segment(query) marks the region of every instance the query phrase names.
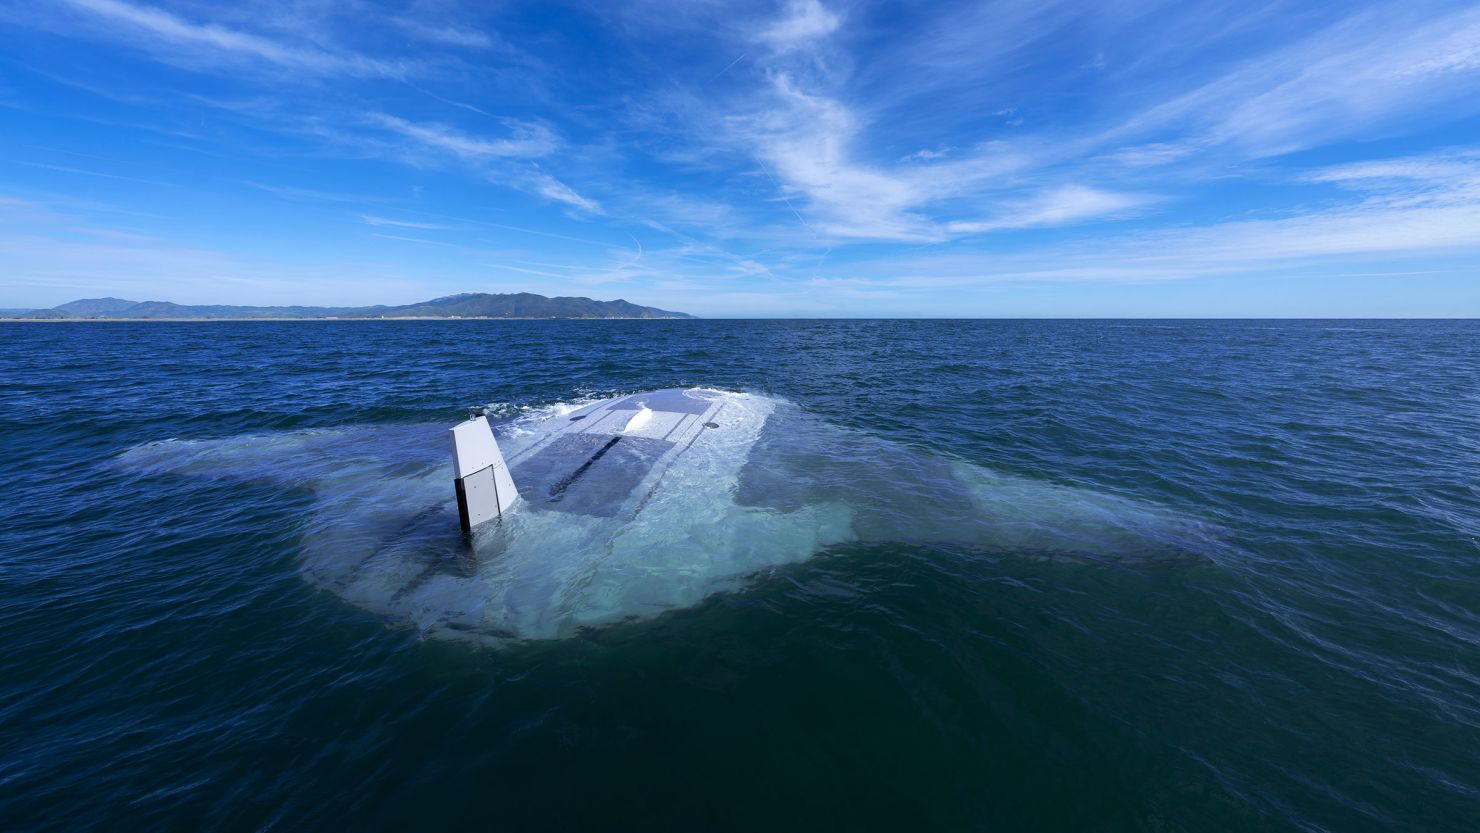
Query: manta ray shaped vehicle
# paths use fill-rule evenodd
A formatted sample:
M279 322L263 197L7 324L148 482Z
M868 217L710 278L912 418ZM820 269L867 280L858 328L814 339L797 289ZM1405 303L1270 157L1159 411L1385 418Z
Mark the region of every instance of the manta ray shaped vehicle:
M715 592L740 588L754 575L848 542L900 542L986 553L1130 567L1171 566L1204 562L1218 545L1218 529L1171 510L1125 497L996 472L973 463L912 448L826 422L785 400L756 394L695 388L637 393L547 412L537 426L503 425L498 440L486 416L452 427L454 502L448 498L446 448L435 425L377 425L198 441L175 440L141 446L124 454L120 464L139 470L267 482L312 490L315 498L299 542L304 577L352 603L433 636L493 641L555 638L695 604Z

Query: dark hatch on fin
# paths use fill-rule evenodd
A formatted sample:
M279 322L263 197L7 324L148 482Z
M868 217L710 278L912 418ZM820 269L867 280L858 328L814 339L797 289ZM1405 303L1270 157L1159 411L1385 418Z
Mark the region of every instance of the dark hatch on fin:
M663 453L673 447L672 443L657 438L598 434L573 433L558 437L531 457L514 466L511 473L522 497L536 508L605 517L615 516Z

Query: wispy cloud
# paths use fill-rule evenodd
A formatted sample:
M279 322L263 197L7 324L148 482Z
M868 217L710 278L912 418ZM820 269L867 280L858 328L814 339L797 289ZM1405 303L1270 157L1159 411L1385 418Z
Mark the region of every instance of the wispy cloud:
M366 224L375 227L388 227L427 230L445 230L452 227L446 225L393 219L369 215L362 215L360 219Z
M869 151L888 126L877 124L838 97L811 89L837 86L836 73L829 67L827 39L838 31L841 19L815 2L791 5L784 18L761 31L765 40L786 32L787 53L773 59L765 94L752 103L753 112L726 122L739 145L754 148L768 176L772 173L787 202L822 243L856 240L915 242L936 242L1006 230L1063 224L1120 215L1155 202L1146 195L1108 189L1092 183L1093 173L1082 169L1053 176L1045 167L1065 160L1067 149L1030 153L1003 142L981 142L961 151L949 146L914 151L889 163ZM1002 108L992 113L1016 127L1023 121L1016 108Z
M536 172L528 181L533 191L546 198L578 209L591 214L599 214L603 211L598 203L579 194L568 185L543 172Z
M357 204L378 203L386 201L385 197L328 191L317 189L253 182L246 182L245 184L283 199L302 202L346 203Z
M1391 193L1408 185L1421 187L1418 198L1423 201L1452 201L1457 198L1480 200L1480 151L1467 150L1445 154L1436 154L1387 160L1374 160L1320 168L1303 176L1307 181L1342 184L1364 190L1382 190Z
M1068 223L1119 215L1154 202L1154 198L1139 194L1117 193L1076 185L1068 185L1051 189L1024 201L1006 204L996 218L977 221L958 221L947 224L947 230L956 234L972 234L1005 229L1018 229L1062 225Z
M784 16L760 32L759 39L775 48L783 51L796 48L832 34L840 24L839 16L825 8L818 0L792 0Z
M406 236L389 234L378 232L372 232L371 236L382 239L452 248L462 248L455 244L446 242Z
M1108 185L1134 170L1195 161L1223 147L1254 156L1282 153L1341 136L1457 96L1462 88L1453 77L1480 69L1480 10L1461 8L1436 19L1365 11L1147 108L1109 131L1057 138L1054 143L984 143L955 154L948 162L937 150L914 151L887 165L869 150L889 130L826 89L838 90L851 64L832 69L828 41L839 29L841 19L816 2L794 4L758 36L787 45L771 62L767 97L760 98L753 114L729 120L740 144L752 147L808 227L833 240L936 242L972 235L1103 219L1153 207L1160 199ZM1009 4L1001 11L998 32L1053 20L1020 4ZM921 53L915 62L939 75L944 59ZM1016 107L992 111L1016 127L1024 122ZM931 82L920 72L902 78L903 83ZM1480 98L1464 106L1480 112ZM1095 63L1103 69L1104 55L1097 52ZM806 53L800 64L789 52Z
M1463 6L1443 14L1387 7L1356 12L1349 18L1273 52L1252 57L1230 72L1136 114L1104 137L1132 137L1165 130L1186 131L1204 145L1229 144L1254 155L1267 156L1309 147L1416 114L1423 117L1442 104L1450 105L1445 117L1480 111L1480 99L1467 93L1480 78L1480 7ZM1468 85L1456 76L1471 76Z
M922 149L906 155L899 160L902 162L927 162L949 156L954 148L945 147L934 149Z
M1330 167L1304 177L1308 182L1337 184L1352 191L1355 199L1267 219L1234 220L1167 230L1151 230L1077 242L1052 249L1028 249L994 256L928 255L875 262L867 271L882 274L821 277L818 285L923 290L1012 282L1108 281L1131 282L1181 279L1287 269L1311 263L1369 263L1371 258L1406 258L1480 254L1480 154L1463 153L1396 159Z
M926 198L916 183L853 161L852 146L858 129L853 113L838 102L802 91L788 74L777 74L772 80L778 106L759 115L746 126L749 141L753 142L788 190L806 199L809 208L821 215L820 220L828 233L845 237L920 239L932 236L920 217L907 213Z
M62 0L78 11L103 19L108 25L95 31L102 36L124 40L130 44L153 52L168 60L183 60L197 64L219 64L239 60L256 61L286 69L336 75L398 77L407 73L405 64L379 60L346 50L333 50L306 43L295 44L211 23L193 22L159 8L113 0Z
M1206 147L1205 143L1189 141L1185 142L1155 142L1122 148L1099 157L1096 161L1102 161L1131 168L1141 168L1161 166L1182 160Z
M429 147L469 159L514 158L530 158L544 156L554 151L557 145L553 131L541 124L513 121L508 122L510 136L506 138L488 139L471 136L444 124L433 123L417 124L398 117L382 113L374 113L367 117L369 122Z
M171 187L170 183L125 175L67 166L36 162L22 162L21 164L31 167L44 169L62 173L119 180L154 186Z
M1000 146L986 146L952 161L938 162L933 155L911 157L892 166L864 163L857 158L865 129L857 114L837 100L804 91L790 73L779 72L772 76L769 108L748 119L734 122L744 143L758 148L764 163L775 172L785 192L803 199L808 224L831 238L912 241L937 241L986 229L966 225L955 227L926 213L938 203L977 192L1024 166L1022 156Z
M494 45L496 41L488 33L460 26L426 21L411 17L392 18L393 23L419 38L430 42L474 49L486 49Z

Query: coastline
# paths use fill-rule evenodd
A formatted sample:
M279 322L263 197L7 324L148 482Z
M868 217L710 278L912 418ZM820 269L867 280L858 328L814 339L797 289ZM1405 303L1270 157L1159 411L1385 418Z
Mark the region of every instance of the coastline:
M511 320L568 321L663 321L700 320L695 318L663 317L573 317L459 316L378 316L374 317L242 317L238 318L208 317L90 318L0 318L0 323L35 323L48 324L71 323L144 323L259 322L301 322L324 321L358 322L375 321L488 321Z

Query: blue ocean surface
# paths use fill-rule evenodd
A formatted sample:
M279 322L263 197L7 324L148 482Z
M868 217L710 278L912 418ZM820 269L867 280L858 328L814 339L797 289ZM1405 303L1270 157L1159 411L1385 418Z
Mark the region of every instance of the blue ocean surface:
M0 829L29 830L1048 830L1469 831L1480 813L1480 321L861 321L466 321L38 323L0 325L0 477ZM879 534L836 535L683 605L543 638L449 640L413 616L394 616L310 579L316 554L363 533L328 495L372 493L378 508L395 509L414 460L445 444L444 429L477 410L508 432L605 396L691 386L746 393L782 404L796 421L764 453L807 452L735 486L773 501L813 499L792 482L847 463L910 487L899 499L856 480L826 484ZM950 470L1019 535L946 534L968 525L918 509L945 501ZM1094 512L1108 527L1172 529L1167 550L1061 534L1060 504ZM754 532L752 551L802 539ZM190 468L201 448L223 476ZM373 451L378 469L349 466Z

